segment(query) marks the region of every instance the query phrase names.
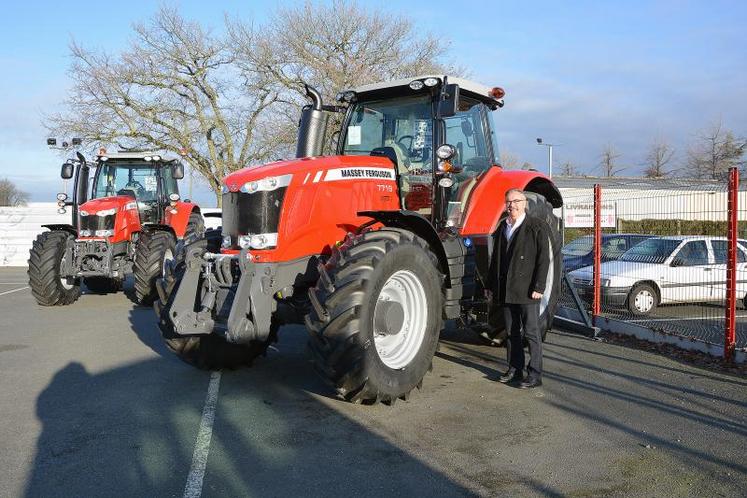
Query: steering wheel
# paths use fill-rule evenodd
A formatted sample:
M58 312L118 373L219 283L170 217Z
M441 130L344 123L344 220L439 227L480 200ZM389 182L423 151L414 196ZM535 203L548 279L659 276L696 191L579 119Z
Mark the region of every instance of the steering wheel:
M412 147L414 140L414 136L412 135L404 135L402 136L396 140L396 143L403 147L406 150L409 157L412 157ZM402 142L402 141L408 139L410 140L409 145L405 146Z
M125 187L125 189L131 189L135 191L138 196L142 195L142 194L145 190L144 186L138 181L136 180L131 180Z

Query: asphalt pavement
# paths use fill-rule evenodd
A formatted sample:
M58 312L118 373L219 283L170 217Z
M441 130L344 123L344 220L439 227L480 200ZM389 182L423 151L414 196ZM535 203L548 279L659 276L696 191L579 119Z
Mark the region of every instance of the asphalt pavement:
M86 295L69 307L39 308L26 288L24 269L0 269L0 467L0 496L451 496L743 496L747 470L742 453L747 442L747 379L683 364L661 356L558 332L549 334L545 348L544 386L526 392L491 380L497 370L505 370L504 350L479 344L470 332L449 327L443 334L439 352L420 392L392 407L355 405L340 401L312 371L305 354L306 331L300 326L283 327L278 344L250 368L216 374L196 370L171 355L161 342L152 310L134 305L126 294Z

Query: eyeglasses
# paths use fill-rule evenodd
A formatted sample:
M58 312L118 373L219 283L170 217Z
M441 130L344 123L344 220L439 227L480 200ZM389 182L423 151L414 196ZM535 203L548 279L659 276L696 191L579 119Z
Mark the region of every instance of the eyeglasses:
M516 199L514 200L508 200L507 199L506 204L517 204L526 200L524 199Z

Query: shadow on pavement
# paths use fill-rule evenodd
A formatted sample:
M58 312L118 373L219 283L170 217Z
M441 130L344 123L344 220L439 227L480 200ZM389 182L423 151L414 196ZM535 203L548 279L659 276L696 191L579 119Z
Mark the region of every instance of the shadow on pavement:
M320 398L313 393L330 391L313 374L310 367L296 358L275 358L258 368L223 373L204 487L202 496L374 496L389 495L472 496L471 491L335 409L337 401ZM88 372L80 363L71 363L59 371L37 399L36 413L43 426L25 493L26 497L74 496L180 496L184 491L208 383L208 373L197 371L176 360L158 358L99 373Z
M724 441L729 441L731 446L747 437L747 428L742 417L747 402L688 387L682 382L693 372L682 372L678 378L667 377L667 381L661 381L643 376L604 367L607 363L593 364L563 355L562 350L573 349L566 345L550 344L545 348L544 358L546 367L543 376L545 380L543 404L599 426L603 432L613 431L621 433L633 440L644 440L654 447L666 450L691 467L707 473L728 486L737 486L735 477L725 477L717 468L730 469L738 475L747 476L747 467L743 462L723 457ZM456 354L442 352L436 353L442 358L489 375L493 372L494 357L451 342L448 347ZM708 434L709 444L689 445L679 439L672 441L671 434L682 434L683 441L691 430ZM635 407L631 413L639 413L639 418L630 419L625 416L631 409L616 410L622 403ZM641 430L649 424L656 425L659 430ZM607 357L627 361L626 357L603 354ZM731 383L729 379L713 378L725 384ZM724 405L731 406L728 413L723 413ZM590 354L602 354L590 350ZM714 401L722 404L715 407Z

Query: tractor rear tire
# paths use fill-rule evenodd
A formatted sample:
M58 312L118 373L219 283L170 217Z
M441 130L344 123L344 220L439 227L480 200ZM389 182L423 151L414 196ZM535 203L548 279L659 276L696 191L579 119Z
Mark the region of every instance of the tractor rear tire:
M118 279L103 277L87 277L83 281L88 290L94 293L100 294L104 294L117 292L122 289L123 280Z
M184 255L186 251L180 251L174 263L166 267L163 283L167 298L165 302L158 299L154 302L154 309L159 317L159 326L166 346L181 359L187 363L204 370L235 369L244 366L251 366L254 360L259 356L264 356L269 345L273 342L277 342L277 333L280 325L273 318L268 339L264 341L255 341L248 344L235 344L227 342L223 337L213 334L206 335L184 336L178 334L174 331L172 323L168 316L176 290L185 270Z
M548 227L550 250L550 264L546 284L546 292L540 302L540 310L539 329L544 342L548 331L552 328L555 312L562 288L562 220L554 215L552 206L542 195L531 192L524 192L527 199L527 212L534 217L545 221ZM490 325L488 329L477 334L486 344L497 346L505 344L508 336L504 323L502 310L499 304L490 303ZM496 233L496 237L502 235Z
M73 235L63 231L49 231L41 233L33 243L28 264L29 286L38 304L44 306L68 305L77 300L81 293L80 284L80 279L64 279L60 277L60 269L64 262L67 244L72 243Z
M443 323L443 277L436 258L423 239L406 230L385 228L348 237L341 247L335 249L326 264L319 264L320 276L316 287L309 290L312 311L306 316L306 325L310 334L309 349L314 367L336 390L343 399L353 402L393 404L397 399L408 399L412 390L421 387L424 376L431 368Z
M156 280L162 277L168 261L173 260L175 252L175 240L172 234L166 231L160 230L156 231L145 231L141 233L136 246L134 266L134 287L136 300L139 304L150 305L157 299Z
M193 211L190 215L184 237L188 244L204 237L206 230L204 220L202 216L199 212Z

